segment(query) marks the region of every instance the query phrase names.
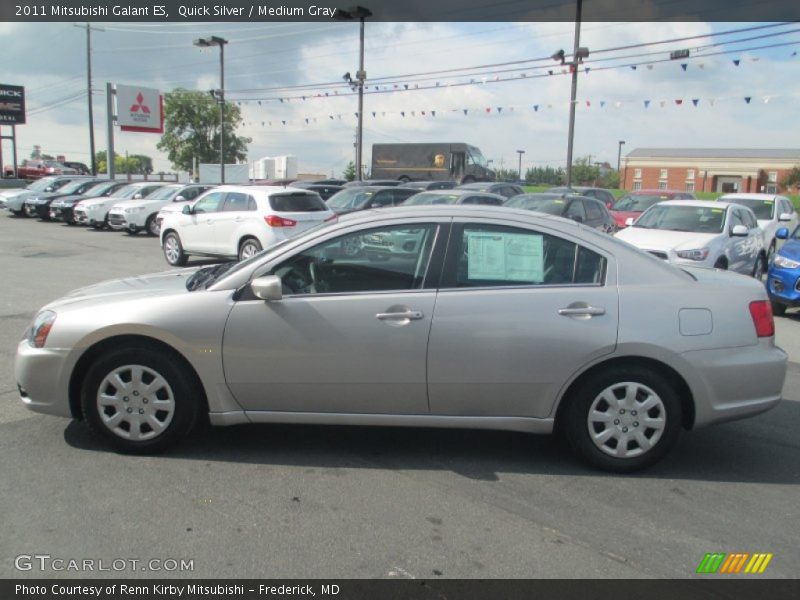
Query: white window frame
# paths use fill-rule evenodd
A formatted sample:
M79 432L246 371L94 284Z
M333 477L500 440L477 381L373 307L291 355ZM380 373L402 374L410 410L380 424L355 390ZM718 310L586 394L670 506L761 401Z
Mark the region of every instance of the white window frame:
M688 169L687 172L687 180L694 180L696 176L696 172L695 169Z
M766 187L766 193L769 194L777 194L778 190L778 187L776 183L768 183Z
M663 168L661 169L660 170L660 174L659 179L662 180L666 180L668 177L668 169L664 168Z
M766 180L770 183L777 183L777 171L769 171L768 174L768 180Z
M689 192L694 192L695 190L695 182L693 181L688 181L686 184L686 191Z
M642 189L642 185L641 181L634 181L633 184L633 188L631 188L635 191L640 190Z
M635 168L634 171L634 178L637 179L641 179L642 176L642 172L641 168Z
M667 182L662 180L658 182L658 189L661 190L666 190L667 188Z

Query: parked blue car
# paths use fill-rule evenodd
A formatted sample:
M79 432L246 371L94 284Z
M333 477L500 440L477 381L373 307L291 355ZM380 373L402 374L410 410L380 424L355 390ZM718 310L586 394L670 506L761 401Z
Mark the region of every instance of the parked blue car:
M787 228L783 227L777 230L775 237L786 241L775 256L773 262L768 271L767 286L774 314L780 316L784 314L787 308L800 306L800 227L796 228L790 237Z

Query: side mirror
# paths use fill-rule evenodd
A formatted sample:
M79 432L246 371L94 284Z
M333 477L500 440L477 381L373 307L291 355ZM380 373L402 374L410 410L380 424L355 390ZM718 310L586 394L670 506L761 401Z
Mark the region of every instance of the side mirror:
M188 215L192 214L192 207L188 205L184 205L181 212L184 214Z
M186 199L181 195L179 195L175 197L173 201L176 202L184 202Z
M282 283L280 277L272 275L268 275L254 279L250 284L252 290L255 296L266 301L280 301L282 298Z
M736 237L747 237L748 233L748 228L744 225L735 225L731 231L731 236Z
M44 191L46 192L50 192L54 191L55 188L51 185L51 186L46 187Z
M142 199L143 197L143 195L141 193L137 193L131 198L135 200Z
M632 226L634 222L634 218L632 217L628 217L625 221L625 225L628 226Z
M784 240L789 238L789 231L787 227L784 227L777 229L775 236L778 239Z
M793 215L790 213L781 213L779 217L779 221L782 222L786 222L791 221Z

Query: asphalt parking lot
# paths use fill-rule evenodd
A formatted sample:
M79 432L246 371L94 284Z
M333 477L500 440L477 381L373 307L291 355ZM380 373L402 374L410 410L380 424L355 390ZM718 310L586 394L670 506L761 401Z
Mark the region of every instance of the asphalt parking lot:
M93 573L15 570L15 556L40 554L67 559L193 560L193 571L164 573L128 569L99 576L185 577L566 577L691 577L706 552L773 552L765 577L798 577L800 566L800 312L777 320L777 342L790 353L791 362L781 405L764 415L683 435L675 451L656 467L635 476L612 476L583 467L557 438L498 432L293 426L251 426L200 431L169 454L151 457L129 457L108 452L80 423L29 413L18 400L12 361L21 334L38 307L72 289L105 279L167 269L156 239L7 217L0 212L0 356L0 577L80 577Z

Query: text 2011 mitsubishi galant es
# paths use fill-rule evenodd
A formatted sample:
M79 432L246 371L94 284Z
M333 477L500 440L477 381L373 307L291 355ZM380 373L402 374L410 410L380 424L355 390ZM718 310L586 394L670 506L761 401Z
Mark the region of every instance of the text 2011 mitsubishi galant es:
M780 402L788 356L775 345L771 306L764 286L752 278L718 270L674 266L604 234L560 218L507 208L425 206L360 212L302 233L242 262L121 279L77 290L41 309L19 346L14 370L23 402L34 411L82 420L117 450L140 453L162 450L182 438L201 417L218 426L262 422L484 428L541 433L563 431L579 455L597 467L627 472L657 462L677 441L681 430L760 414ZM382 261L352 249L368 242L406 251L384 253Z

